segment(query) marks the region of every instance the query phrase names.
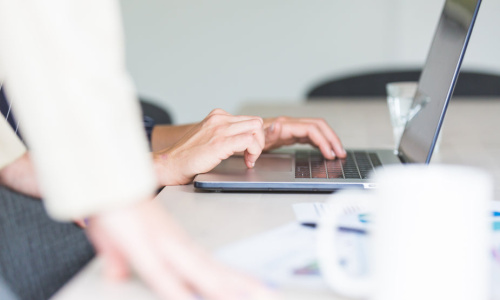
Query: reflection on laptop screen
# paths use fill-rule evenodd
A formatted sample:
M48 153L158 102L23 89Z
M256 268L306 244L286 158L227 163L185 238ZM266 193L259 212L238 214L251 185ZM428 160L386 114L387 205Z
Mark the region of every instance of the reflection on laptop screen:
M452 95L455 84L465 51L480 4L482 0L447 0L438 24L431 47L428 54L427 61L421 75L417 92L413 105L415 116L408 122L399 147L399 152L405 162L428 163L444 117L448 102Z

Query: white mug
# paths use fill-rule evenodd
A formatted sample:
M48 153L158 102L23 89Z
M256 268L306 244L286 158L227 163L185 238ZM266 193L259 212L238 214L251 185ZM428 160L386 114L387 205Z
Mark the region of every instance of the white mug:
M318 255L321 272L332 289L343 296L381 300L426 299L485 300L489 298L489 239L491 230L489 222L489 206L493 196L493 181L489 175L479 170L467 167L436 165L408 165L387 167L376 172L374 179L378 184L377 189L370 191L346 191L333 194L329 203L329 212L322 218L318 231ZM372 223L354 233L367 241L362 244L368 254L366 272L352 277L339 262L340 245L336 244L339 225L346 213L355 214L371 214ZM351 255L351 259L360 255Z

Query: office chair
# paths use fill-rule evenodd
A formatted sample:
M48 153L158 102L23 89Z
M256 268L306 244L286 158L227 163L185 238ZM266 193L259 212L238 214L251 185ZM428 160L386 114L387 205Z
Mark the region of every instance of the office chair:
M166 109L162 108L159 106L146 99L139 97L141 108L144 116L147 116L153 119L155 125L172 124L172 119L170 115Z
M337 97L386 97L386 92L385 87L387 83L398 81L418 81L421 73L421 69L412 69L408 70L396 70L378 71L362 74L356 74L344 77L335 78L327 80L317 85L309 90L306 95L308 101L320 98ZM494 97L500 96L500 75L489 73L462 71L459 76L454 93L455 96L471 96Z

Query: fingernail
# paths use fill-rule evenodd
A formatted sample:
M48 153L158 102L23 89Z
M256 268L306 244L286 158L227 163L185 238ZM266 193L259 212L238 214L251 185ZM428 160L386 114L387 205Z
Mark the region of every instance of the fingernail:
M342 148L342 151L345 156L347 154L345 149Z
M252 169L255 165L255 162L252 162L251 165Z
M335 158L336 156L335 152L332 150L331 153L332 157Z

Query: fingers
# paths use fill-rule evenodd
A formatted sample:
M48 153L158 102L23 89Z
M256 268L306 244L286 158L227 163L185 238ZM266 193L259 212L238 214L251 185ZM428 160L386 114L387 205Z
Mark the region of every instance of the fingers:
M113 249L110 251L102 252L101 255L105 262L105 268L104 273L106 278L115 281L120 281L128 278L129 274L129 267L127 262L125 258L118 249Z
M99 238L92 239L98 249L120 249L119 253L123 255L138 274L162 299L213 299L222 300L245 299L275 299L272 294L257 282L225 267L215 261L205 252L194 244L187 237L158 206L156 202L146 202L136 206L124 208L97 216L104 222L96 222L94 233L98 233ZM100 234L104 231L106 235Z
M134 264L136 267L138 273L152 289L165 299L178 299L182 300L187 299L193 300L196 299L191 290L187 286L179 274L174 274L175 271L168 267L164 256L150 249L148 250L142 250L138 256L134 256L133 258L140 258Z
M105 232L100 230L96 230L94 224L91 224L86 232L93 243L99 255L103 258L104 262L104 274L105 278L113 281L117 281L125 279L129 276L129 267L125 257L118 247L112 243L110 238Z
M159 248L165 255L182 257L183 256L189 257L189 259L178 259L171 262L172 268L188 282L190 287L194 290L198 292L203 299L231 300L236 299L271 299L271 297L259 297L262 295L271 294L259 282L242 274L220 265L203 252L197 250L197 248L187 247L182 243L177 243L171 240L164 240Z
M245 162L248 168L253 168L265 145L265 135L262 128L263 122L262 118L251 116L233 116L228 114L221 110L214 110L211 114L211 119L207 120L208 125L218 127L214 132L215 135L223 136L224 143L227 155L228 156L238 152L244 151L245 155Z
M99 253L104 256L106 263L106 272L109 272L110 263L119 262L128 262L145 282L149 286L164 299L195 299L193 293L186 284L184 279L176 273L169 263L176 258L183 259L175 253L167 257L159 249L157 241L168 235L172 241L183 241L183 236L179 234L175 228L170 228L167 216L160 211L156 203L152 202L144 202L134 206L126 207L98 216L98 222L89 224L95 226L94 235L98 237L93 240L95 246L100 249ZM117 256L120 260L114 260Z
M218 165L221 161L238 152L246 152L246 165L252 168L265 145L265 136L262 128L263 124L262 118L253 116L234 116L220 109L215 109L201 122L191 127L189 131L172 146L160 151L156 151L153 155L157 174L160 184L164 185L185 184L191 182L196 174L208 172Z
M225 140L227 147L233 148L232 154L236 152L244 152L245 163L248 168L253 168L255 165L255 163L263 150L264 144L264 136L263 132L261 132L256 134L252 133L245 133L233 136Z
M238 121L230 123L225 129L225 136L232 136L247 132L252 133L258 135L258 139L264 144L264 139L265 141L264 135L262 129L262 123L257 119L249 119L247 120Z
M340 139L330 126L322 119L309 119L310 122L314 122L318 127L325 138L333 150L336 155L337 156L341 158L345 158L346 154L345 150L342 145Z
M214 117L229 117L225 119L223 118L221 119L225 121L233 123L236 122L251 120L259 120L261 127L264 123L264 122L262 118L257 116L237 115L233 115L221 109L214 109L214 110L210 112L208 116L204 119L209 119Z
M332 147L318 127L314 126L310 126L306 129L307 131L307 135L312 144L316 145L320 150L324 157L328 159L335 159L337 156L335 152L333 151Z
M257 160L261 153L257 154L252 154L247 151L245 151L244 154L244 158L245 164L247 167L247 168L251 169L255 167L255 164Z
M86 224L84 219L76 219L78 220L74 220L74 223L78 226L83 229L85 229L87 225Z
M298 118L280 117L275 119L273 129L272 125L268 128L266 138L266 149L271 149L277 146L283 145L287 145L295 143L310 143L318 147L324 156L329 159L333 159L337 157L343 158L347 155L337 135L325 121L321 119L307 118Z

